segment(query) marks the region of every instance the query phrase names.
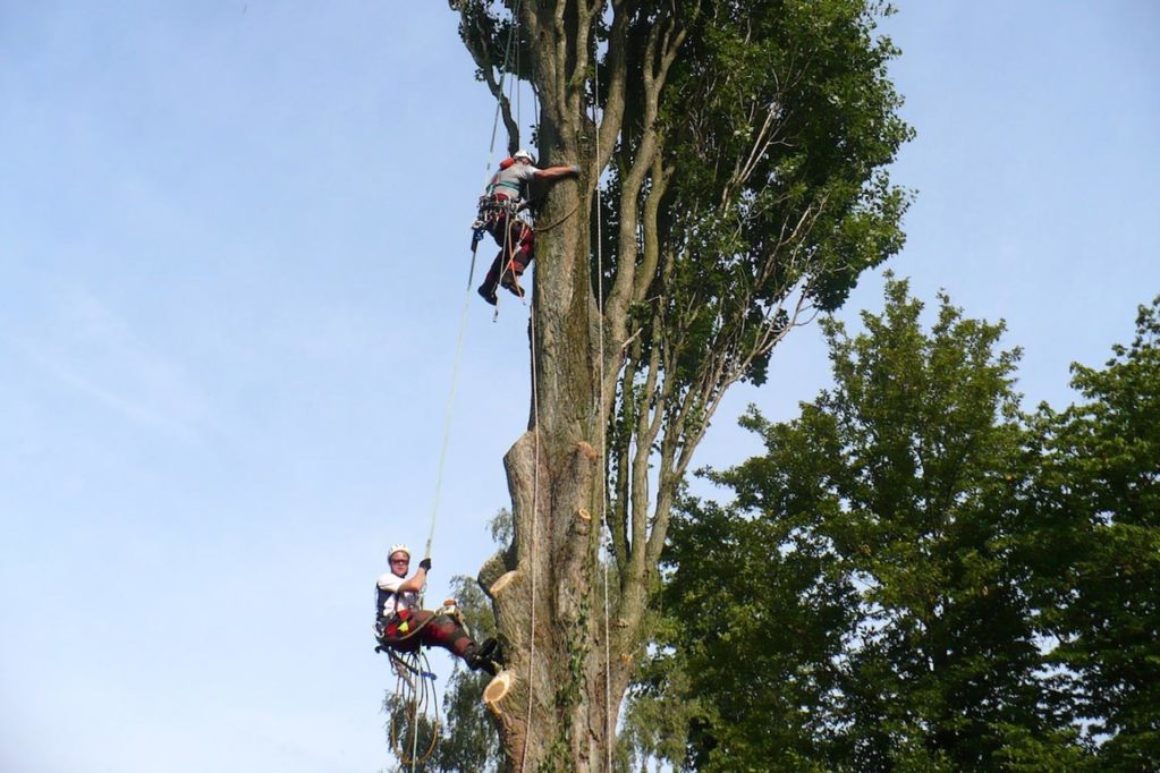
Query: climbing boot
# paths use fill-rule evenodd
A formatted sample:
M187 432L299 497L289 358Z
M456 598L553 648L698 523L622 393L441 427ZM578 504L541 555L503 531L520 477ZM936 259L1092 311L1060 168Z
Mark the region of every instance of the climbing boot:
M496 292L493 284L486 282L477 289L478 294L489 304L493 306L497 305L498 300Z
M464 655L465 662L472 671L483 670L493 676L497 675L497 669L492 657L497 645L495 639L488 639L482 645L470 647Z
M524 298L524 291L518 282L518 277L510 269L504 272L501 281L501 285L519 298Z
M477 657L482 660L490 660L495 659L496 653L498 649L498 641L494 638L488 638L478 647Z

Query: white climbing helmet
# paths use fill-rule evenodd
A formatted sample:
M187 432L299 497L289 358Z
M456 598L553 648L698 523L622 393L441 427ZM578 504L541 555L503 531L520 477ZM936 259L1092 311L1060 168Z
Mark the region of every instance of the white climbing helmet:
M388 561L396 553L401 552L405 553L409 559L411 556L410 548L404 543L400 543L391 546L388 555Z
M513 159L518 160L526 160L530 163L535 163L535 159L529 151L525 149L520 149L513 155Z

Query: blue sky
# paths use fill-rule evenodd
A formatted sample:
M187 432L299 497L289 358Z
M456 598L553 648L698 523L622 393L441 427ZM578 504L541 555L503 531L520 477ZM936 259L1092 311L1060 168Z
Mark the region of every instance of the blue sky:
M455 19L443 3L215 1L0 2L0 621L0 770L20 772L374 771L386 766L378 707L389 677L370 640L372 585L391 542L426 540L467 266L468 228L487 162L493 108L455 34ZM1152 2L1040 2L905 3L885 28L905 52L892 70L918 135L894 168L895 181L919 191L906 223L910 241L890 267L927 300L941 287L970 315L1008 321L1007 345L1025 348L1019 383L1029 402L1067 403L1068 363L1101 364L1113 343L1130 340L1135 306L1160 293L1160 75L1160 9ZM490 550L485 521L507 501L501 459L528 415L524 306L505 302L498 320L473 296L452 423L429 598L441 598L454 573L473 574ZM827 383L826 355L816 329L796 331L774 358L769 386L731 393L702 448L699 463L732 464L759 448L733 421L749 401L783 418ZM880 305L881 279L867 276L840 317Z

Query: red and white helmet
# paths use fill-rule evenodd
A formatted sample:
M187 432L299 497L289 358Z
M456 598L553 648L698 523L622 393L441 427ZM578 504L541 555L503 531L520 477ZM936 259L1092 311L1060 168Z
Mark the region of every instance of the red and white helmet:
M411 552L409 547L405 543L400 543L391 546L388 555L388 559L398 552L402 552L406 554L409 559L411 556Z
M535 159L529 151L525 149L520 149L512 156L516 160L525 160L529 163L535 164Z

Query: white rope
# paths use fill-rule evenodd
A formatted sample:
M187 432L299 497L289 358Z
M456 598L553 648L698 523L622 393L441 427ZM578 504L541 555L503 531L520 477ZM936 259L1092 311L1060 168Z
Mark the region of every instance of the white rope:
M513 10L513 23L510 29L505 47L505 51L503 63L500 69L500 76L498 86L498 91L502 97L513 41L518 25L518 16L522 0L516 0ZM501 112L501 101L498 97L494 117L488 158L485 170L485 187L490 181L490 173L491 165L494 155L494 149L497 136L499 119Z
M467 314L470 302L472 279L470 275L461 311L452 369L451 384L444 412L443 430L435 484L430 527L425 547L425 557L430 557L436 528L450 434L450 429L466 327ZM519 11L522 0L516 0L513 10L513 23L508 35L503 64L500 69L498 88L502 95L515 34L518 27ZM492 165L502 103L497 99L488 156L485 168L485 186L490 182ZM414 730L410 768L412 773L416 770L418 734L417 716L413 714L412 726ZM508 236L505 232L504 249L506 258ZM534 591L534 577L533 573L533 595Z
M504 274L513 261L513 247L511 243L513 218L523 220L518 213L509 208L505 210L504 217L505 231L500 262L494 284L489 290L496 298L493 322L498 320L500 304L499 298ZM516 107L516 125L518 131L521 127L522 117L522 90L518 76L509 81L507 98L509 105L514 103ZM513 22L509 32L504 62L505 72L501 75L500 88L501 93L507 65L510 59L513 39L516 37L519 25L518 13L522 0L517 0L513 9ZM494 153L494 144L500 106L497 101L496 121L493 125L492 146L491 153ZM520 55L518 44L515 48L515 71L519 73ZM513 265L512 267L513 282L518 283ZM523 227L531 227L525 222ZM490 172L490 156L488 170Z
M411 773L415 773L418 762L418 756L417 752L419 731L418 712L419 707L417 697L412 705L411 720L412 739L411 764Z
M537 359L535 317L535 295L533 295L530 311L532 389L534 433L534 458L531 547L530 553L531 577L531 607L529 633L528 679L528 706L525 724L524 745L521 754L520 772L524 772L526 768L526 754L531 735L534 697L534 678L537 578L538 553L537 546L538 522L538 489L540 462L540 433Z
M450 429L453 404L457 389L458 375L465 334L467 315L470 303L472 278L470 276L461 312L452 371L451 387L444 413L443 434L436 478L435 493L433 500L431 524L425 548L425 557L430 557L432 548L441 496L447 448L449 443ZM518 14L522 0L516 0L513 12L513 24L509 32L506 44L503 64L500 69L499 90L502 95L507 68L518 23ZM497 99L488 157L485 169L485 186L490 180L490 170L493 159L501 107ZM507 249L507 235L505 234L505 256Z
M527 751L533 728L535 643L537 595L538 535L538 502L540 459L540 435L538 377L538 362L536 344L535 311L535 298L534 293L529 308L529 320L533 413L533 490L531 519L532 529L528 562L531 572L531 609L529 617L528 691L524 738L520 766L521 773L526 769ZM494 291L498 291L505 271L511 268L513 284L517 281L510 242L513 228L512 218L519 217L515 212L509 212L506 217L503 253ZM509 104L514 101L516 109L516 126L522 129L522 90L517 76L513 85L514 96L509 92ZM510 35L514 36L519 25L518 17L521 0L517 0L513 9L513 21ZM516 73L520 65L520 51L516 46ZM532 227L524 221L523 228ZM496 314L498 317L498 293Z
M598 312L600 316L598 361L599 399L596 417L599 424L601 477L600 500L602 532L611 533L607 519L607 425L603 413L605 402L605 372L604 368L605 350L604 329L605 325L603 285L602 234L602 203L600 179L598 174L595 182L596 204L596 232ZM605 547L603 565L605 669L606 739L606 763L608 773L612 772L613 717L611 702L611 670L610 623L608 577L611 554L607 547L607 541L601 539ZM598 162L600 158L599 125L596 120L599 101L599 69L598 62L594 64L593 120L595 141L595 155Z
M459 370L465 335L467 315L470 299L470 286L465 294L461 312L451 378L451 386L445 407L441 447L437 470L434 501L433 502L430 528L425 547L425 557L430 557L433 543L441 497L441 492L450 433L451 422L457 389Z

